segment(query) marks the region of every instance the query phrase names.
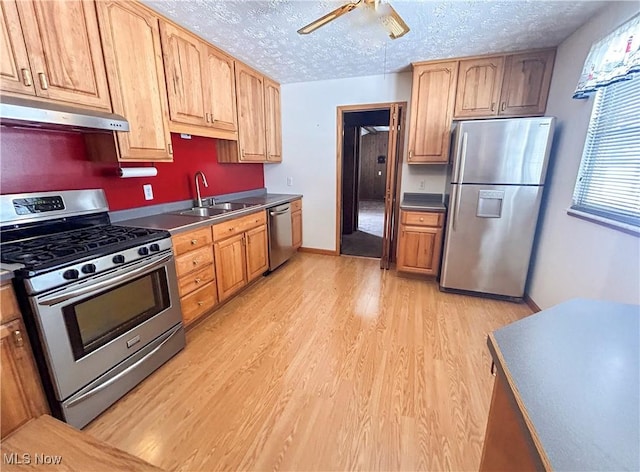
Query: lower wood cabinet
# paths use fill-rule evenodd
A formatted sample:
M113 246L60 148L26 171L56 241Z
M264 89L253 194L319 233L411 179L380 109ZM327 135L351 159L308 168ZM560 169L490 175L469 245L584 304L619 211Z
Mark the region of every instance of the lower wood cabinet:
M296 249L300 248L302 245L302 200L301 199L291 202L292 238L293 247Z
M429 275L437 275L439 268L442 248L444 213L407 211L401 210L401 223L399 229L397 261L397 271L408 272Z
M267 271L269 266L268 255L268 236L266 222L266 212L262 211L213 226L214 249L215 253L215 266L218 283L218 294L220 301L224 301L247 284Z
M213 264L214 260L211 227L207 227L177 235L172 238L181 304L184 324L188 326L212 309L218 303L215 273Z
M1 403L0 434L2 438L30 420L48 412L49 411L22 318L18 308L12 286L8 284L0 288L1 311L2 323L0 327L0 395Z

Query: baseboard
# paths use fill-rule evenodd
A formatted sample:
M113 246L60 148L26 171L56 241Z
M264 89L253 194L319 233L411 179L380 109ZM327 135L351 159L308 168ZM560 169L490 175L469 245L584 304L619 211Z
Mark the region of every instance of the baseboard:
M524 302L531 308L534 313L540 312L541 308L532 300L528 294L525 294L523 298Z
M314 248L305 247L301 247L297 250L300 252L310 253L317 254L335 256L340 255L335 252L337 251Z

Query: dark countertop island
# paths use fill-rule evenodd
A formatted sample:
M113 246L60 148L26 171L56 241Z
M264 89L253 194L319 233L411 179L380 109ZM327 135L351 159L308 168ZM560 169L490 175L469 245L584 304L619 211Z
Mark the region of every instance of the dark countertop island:
M575 298L504 327L489 335L488 345L498 370L485 442L481 470L490 470L498 464L516 464L508 462L506 449L517 450L513 436L500 447L495 447L501 433L498 429L509 427L502 414L501 422L491 420L501 413L498 405L501 385L519 411L518 417L525 433L530 435L528 442L546 470L640 470L640 306Z

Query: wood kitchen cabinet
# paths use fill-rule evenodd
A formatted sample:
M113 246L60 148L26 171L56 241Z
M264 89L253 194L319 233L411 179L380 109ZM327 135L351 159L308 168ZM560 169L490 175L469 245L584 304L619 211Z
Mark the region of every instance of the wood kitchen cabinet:
M545 112L555 56L555 49L539 50L506 56L505 63L504 78L502 83L499 114L506 116L522 116L543 115Z
M212 309L217 303L217 290L214 266L214 259L211 226L172 236L172 241L175 257L175 261L184 325L188 326Z
M408 162L409 164L422 163L447 163L449 159L450 137L450 132L455 100L458 65L458 61L449 61L414 65L412 90Z
M0 434L2 438L30 420L48 412L48 408L27 335L11 284L7 284L0 287L1 322L0 327L0 409L1 413L0 426Z
M39 98L110 111L111 103L106 76L95 5L92 0L43 1L31 0L1 0L0 32L3 38L0 48L0 88L3 92L35 96Z
M269 266L268 257L268 236L266 224L266 213L263 211L214 225L212 229L213 233L216 275L218 282L218 296L221 302L227 299L247 284L267 271Z
M237 140L237 123L234 66L233 59L214 48L196 36L169 22L160 20L160 29L167 88L171 131L224 139Z
M504 66L504 56L498 56L464 60L460 61L459 68L454 113L454 118L468 118L494 116L498 114L500 95Z
M437 275L439 268L442 249L444 214L437 212L422 212L401 210L398 242L397 265L398 271L430 275Z
M92 159L100 161L172 161L172 151L168 120L167 94L160 41L159 20L155 13L138 3L105 0L96 2L101 36L103 44L107 76L112 99L113 111L126 117L130 125L130 132L115 132L116 147L110 134L95 134L86 139L88 153Z
M296 250L302 246L302 200L300 199L298 200L294 200L291 204L292 233L292 240L293 246Z
M264 85L265 107L266 138L267 156L267 162L282 162L281 114L280 85L270 80L265 78Z

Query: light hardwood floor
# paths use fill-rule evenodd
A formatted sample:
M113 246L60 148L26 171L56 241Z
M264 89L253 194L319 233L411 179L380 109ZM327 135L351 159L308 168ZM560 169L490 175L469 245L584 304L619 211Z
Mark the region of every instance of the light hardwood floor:
M486 341L487 332L532 313L526 305L440 293L434 280L403 277L378 269L379 260L299 254L280 269L262 280L187 333L187 348L84 429L88 433L164 469L181 470L478 470L493 381Z

